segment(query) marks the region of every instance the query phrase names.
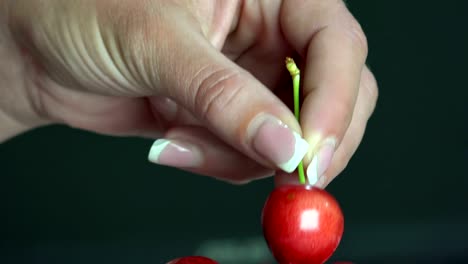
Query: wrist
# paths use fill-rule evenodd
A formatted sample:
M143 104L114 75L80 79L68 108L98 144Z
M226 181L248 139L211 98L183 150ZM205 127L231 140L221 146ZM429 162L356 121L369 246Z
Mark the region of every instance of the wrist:
M5 141L13 137L29 130L33 128L16 120L8 114L6 113L2 110L0 110L0 143Z
M28 91L28 87L30 87L32 82L27 73L28 65L15 44L9 31L7 26L5 13L1 15L3 16L0 20L0 112L0 143L12 137L47 123L36 111L33 103L35 95Z

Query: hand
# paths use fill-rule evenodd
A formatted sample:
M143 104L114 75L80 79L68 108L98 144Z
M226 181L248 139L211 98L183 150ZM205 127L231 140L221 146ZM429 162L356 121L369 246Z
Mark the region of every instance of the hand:
M311 178L325 175L319 182L324 186L344 168L361 141L367 121L373 111L377 96L376 80L365 66L367 44L363 32L342 1L217 1L213 0L133 1L92 0L64 1L59 0L39 1L16 0L3 3L10 31L23 54L27 92L37 118L50 123L59 123L104 134L158 138L149 156L152 161L237 183L241 183L272 175L276 169L291 173L303 158ZM299 125L281 94L291 96L290 77L284 67L284 58L295 54L302 65L304 98Z

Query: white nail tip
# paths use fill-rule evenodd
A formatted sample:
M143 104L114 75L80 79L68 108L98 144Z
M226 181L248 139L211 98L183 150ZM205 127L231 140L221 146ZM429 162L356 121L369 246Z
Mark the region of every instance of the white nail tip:
M318 155L314 155L313 159L312 160L307 169L307 177L310 185L315 185L318 181Z
M294 132L295 142L294 154L293 155L290 159L290 160L278 166L284 171L288 173L292 173L298 166L299 164L307 153L309 148L309 144L297 133Z
M157 163L159 159L160 155L165 148L171 143L169 140L165 139L157 139L153 144L150 150L148 155L148 159L149 161Z

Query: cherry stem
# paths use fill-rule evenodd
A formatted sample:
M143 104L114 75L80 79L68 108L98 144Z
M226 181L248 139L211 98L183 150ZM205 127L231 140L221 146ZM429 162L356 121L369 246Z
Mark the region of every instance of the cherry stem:
M285 63L286 63L286 67L288 70L292 78L293 84L293 88L294 108L294 113L296 118L299 123L300 121L300 71L299 69L292 58L288 57L287 56ZM299 183L304 184L306 183L304 171L303 162L301 161L298 166Z

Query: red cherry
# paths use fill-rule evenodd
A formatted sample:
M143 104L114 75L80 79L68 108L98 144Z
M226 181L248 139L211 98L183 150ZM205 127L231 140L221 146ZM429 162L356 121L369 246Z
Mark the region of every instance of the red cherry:
M262 216L262 223L264 235L267 243L273 255L280 264L321 264L330 258L340 243L344 228L344 220L343 215L338 203L334 197L324 190L314 187L303 185L290 185L275 188L268 198L263 209Z
M188 256L190 257L185 257L176 259L169 262L168 264L218 264L217 262L211 259L201 256Z

